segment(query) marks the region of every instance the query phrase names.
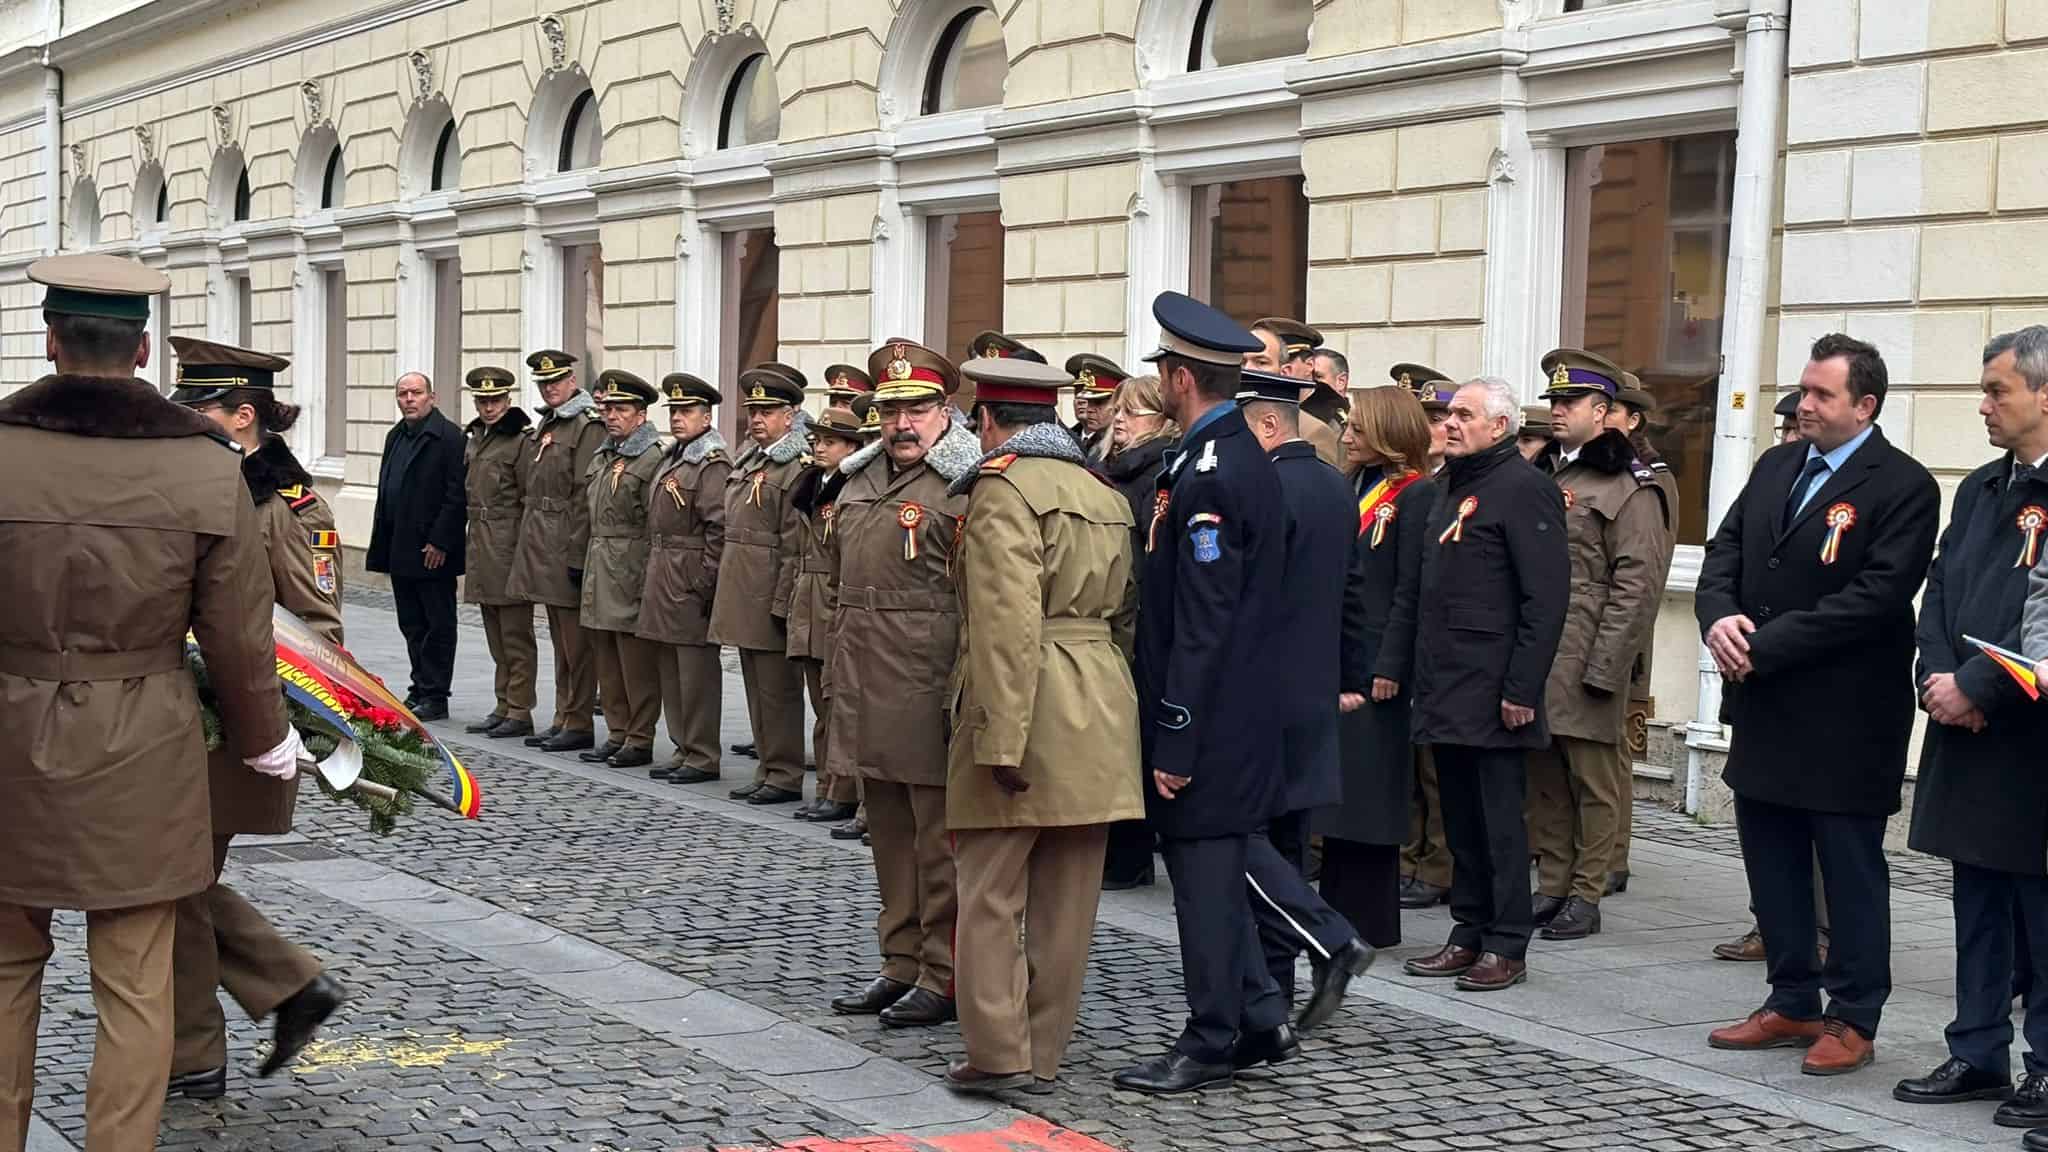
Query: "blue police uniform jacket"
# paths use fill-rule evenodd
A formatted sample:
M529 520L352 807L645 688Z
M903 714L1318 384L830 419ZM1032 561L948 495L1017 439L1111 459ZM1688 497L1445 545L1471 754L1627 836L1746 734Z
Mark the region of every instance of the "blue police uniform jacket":
M1303 811L1337 804L1342 796L1339 748L1340 643L1343 631L1344 597L1358 521L1355 501L1343 475L1320 459L1310 442L1298 440L1277 446L1271 454L1279 477L1285 509L1285 571L1281 629L1287 655L1282 667L1287 721L1283 743L1287 811Z

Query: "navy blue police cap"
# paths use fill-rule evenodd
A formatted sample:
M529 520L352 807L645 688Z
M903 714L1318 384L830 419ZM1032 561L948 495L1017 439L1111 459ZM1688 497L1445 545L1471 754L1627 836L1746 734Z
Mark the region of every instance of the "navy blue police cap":
M1787 392L1777 400L1774 406L1774 414L1782 420L1796 417L1798 406L1803 395L1802 390L1796 388Z
M1162 330L1160 347L1142 358L1149 363L1170 356L1194 361L1241 367L1245 355L1263 350L1262 342L1219 310L1181 293L1169 291L1157 295L1151 310ZM1298 392L1300 383L1293 384Z
M1269 372L1253 370L1243 370L1240 375L1240 386L1234 397L1240 404L1255 401L1262 401L1298 405L1303 380Z

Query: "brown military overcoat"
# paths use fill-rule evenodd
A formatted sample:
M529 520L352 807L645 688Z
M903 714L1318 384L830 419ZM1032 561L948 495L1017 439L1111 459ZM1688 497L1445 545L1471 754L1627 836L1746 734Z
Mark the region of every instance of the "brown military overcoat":
M725 495L725 543L709 631L713 643L752 650L782 652L786 645L784 623L789 613L803 534L798 515L789 499L790 491L806 466L802 461L808 429L801 415L788 434L766 449L750 443L739 456L727 480Z
M1071 444L1051 444L1066 433L1052 424L1025 430L963 482L971 496L955 568L962 611L950 709L954 721L947 784L947 828L1065 827L1143 818L1136 695L1128 666L1114 640L1119 627L1127 632L1134 617L1132 515L1125 497L1087 471ZM994 783L992 765L1013 767L1029 788L1013 794Z
M1558 468L1553 477L1565 496L1571 580L1570 597L1563 634L1547 679L1543 705L1551 733L1605 743L1621 743L1632 669L1652 630L1662 595L1670 554L1664 497L1653 470L1637 461L1625 435L1609 429L1586 445L1575 460Z
M833 617L838 599L832 580L832 557L833 523L838 495L847 480L846 474L813 466L800 477L791 497L798 511L802 532L802 545L788 621L786 654L791 658L825 662L831 654Z
M466 428L465 479L467 514L464 586L464 602L499 606L523 603L509 592L511 572L519 542L522 513L520 479L522 454L532 451L525 434L531 424L528 414L518 407L510 407L495 425L474 419Z
M607 437L585 471L589 538L584 562L579 615L583 628L630 633L638 628L650 549L648 525L649 497L666 448L654 424L646 422L620 442Z
M1310 443L1320 460L1343 473L1349 473L1350 467L1339 434L1320 418L1304 415L1300 420L1299 425L1302 438Z
M981 454L975 435L954 423L920 464L897 474L879 441L848 458L840 467L849 477L835 504L833 554L838 600L828 681L832 696L829 744L834 772L914 785L944 786L947 776L946 694L956 653L959 606L950 564L968 499L949 494L948 485L974 468Z
M527 432L518 462L522 514L507 592L515 600L565 608L578 608L582 599L568 572L584 563L589 539L588 504L585 477L590 461L606 433L588 393L579 391L556 410L541 409L541 421Z
M205 746L196 693L181 652L188 628L203 651L233 755L250 758L273 749L286 735L271 623L274 594L255 509L235 455L206 418L169 402L143 381L57 375L0 400L0 557L0 601L10 608L0 619L0 884L0 902L42 908L109 909L180 899L214 883ZM81 462L90 462L90 482L81 482Z
M709 644L709 619L724 547L726 483L731 467L723 439L715 428L710 428L686 444L670 446L647 493L650 548L636 633L642 638L664 644L701 645Z

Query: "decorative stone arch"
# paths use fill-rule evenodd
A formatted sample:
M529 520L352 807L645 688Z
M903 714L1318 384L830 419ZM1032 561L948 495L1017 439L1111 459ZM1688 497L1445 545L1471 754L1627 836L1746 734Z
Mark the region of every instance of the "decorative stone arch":
M139 166L131 185L130 210L130 234L132 238L167 228L169 224L169 189L162 163L154 159L146 159Z
M339 135L331 122L322 122L309 129L302 137L296 158L293 184L295 214L302 216L328 208L340 208L342 203L324 204L325 193L333 166L340 164L345 181L345 160Z
M709 36L698 45L683 85L682 148L685 158L699 157L719 150L720 127L726 108L728 94L742 64L758 54L767 56L763 77L775 85L778 107L787 108L790 98L777 71L780 59L751 24L743 24L726 33Z
M446 97L438 92L415 103L408 115L400 145L398 165L399 195L402 201L425 195L459 191L462 155L459 121Z
M881 59L877 86L881 127L887 129L923 114L926 91L941 43L964 16L978 9L993 13L1003 26L1007 62L1016 60L1021 50L1016 41L1018 35L1002 20L1001 5L994 0L906 0L891 25Z
M248 218L251 210L248 168L243 151L239 145L231 144L216 150L209 172L207 198L208 226L216 229L228 227Z
M1138 79L1141 86L1163 77L1187 73L1195 40L1204 19L1212 15L1213 7L1228 0L1141 0L1135 28ZM1310 13L1309 42L1314 38L1314 0L1265 0L1269 3L1303 7Z
M91 248L101 241L101 207L96 182L91 176L80 175L72 182L66 221L70 237L69 248Z
M529 179L595 167L601 162L602 133L598 97L591 80L580 64L574 63L548 72L537 85L528 116L524 168ZM578 148L566 137L574 125L589 133L584 139L594 147Z

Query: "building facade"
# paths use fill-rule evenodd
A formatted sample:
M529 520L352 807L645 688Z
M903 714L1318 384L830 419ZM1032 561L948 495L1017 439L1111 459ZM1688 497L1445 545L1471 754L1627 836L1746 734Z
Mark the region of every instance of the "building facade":
M1690 606L1703 541L1771 434L1771 404L1797 377L1811 337L1838 328L1879 343L1894 371L1885 430L1951 482L1989 454L1975 412L1979 346L1992 333L2048 316L2048 127L2048 2L2025 0L1563 0L596 0L550 8L524 0L0 0L0 380L17 387L46 370L30 260L53 249L125 252L168 272L149 375L169 383L167 335L208 335L291 356L287 398L305 408L293 444L331 490L347 540L365 541L393 378L428 371L453 414L462 371L550 345L651 377L679 368L728 384L742 365L776 357L812 373L898 334L959 354L973 331L1000 327L1058 359L1091 350L1128 363L1155 341L1148 303L1160 289L1188 290L1239 316L1298 315L1323 329L1365 387L1397 360L1428 362L1456 378L1489 372L1540 392L1539 355L1556 344L1583 344L1638 372L1661 401L1653 437L1681 481L1681 545L1657 630L1654 728L1638 756L1697 786L1720 745L1715 678L1703 668Z

